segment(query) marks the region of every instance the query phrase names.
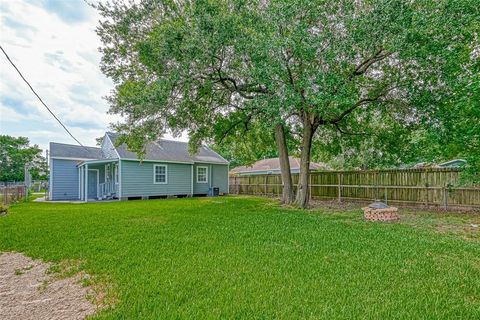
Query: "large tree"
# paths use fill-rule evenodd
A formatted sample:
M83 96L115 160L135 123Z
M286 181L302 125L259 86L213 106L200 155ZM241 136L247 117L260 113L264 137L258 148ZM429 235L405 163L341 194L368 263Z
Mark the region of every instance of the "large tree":
M110 99L112 112L126 115L126 121L117 126L131 147L141 151L146 140L155 138L169 129L175 131L188 130L193 148L204 140L221 136L253 121L263 123L276 133L278 150L282 160L288 156L285 140L285 131L301 139L301 164L296 203L299 207L307 207L309 165L313 140L332 137L334 132L348 135L377 130L388 130L387 124L402 123L401 127L432 122L438 104L454 93L447 84L464 75L463 65L472 60L470 53L478 37L479 10L476 0L411 1L391 0L332 1L307 0L246 1L149 1L138 4L123 5L116 2L98 6L104 18L98 30L104 44L102 70L118 84ZM282 167L283 182L290 177L287 167Z
M33 179L43 178L48 174L45 159L41 154L42 150L36 145L31 146L27 137L14 137L6 135L0 135L0 181L5 181L9 182L14 181L23 181L25 173L25 165L30 164L30 170Z

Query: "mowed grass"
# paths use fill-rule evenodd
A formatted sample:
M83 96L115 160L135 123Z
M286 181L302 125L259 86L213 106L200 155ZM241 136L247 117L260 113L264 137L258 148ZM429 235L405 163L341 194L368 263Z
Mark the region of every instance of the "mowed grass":
M359 209L337 214L326 211L304 211L281 208L272 200L249 197L222 197L81 204L24 203L13 206L7 216L0 218L0 251L18 251L35 258L56 262L71 260L81 261L81 269L94 276L95 281L111 284L116 307L100 312L96 317L102 319L217 319L350 319L354 318L373 319L480 319L480 243L449 234L441 234L432 229L402 224L370 223L363 221Z

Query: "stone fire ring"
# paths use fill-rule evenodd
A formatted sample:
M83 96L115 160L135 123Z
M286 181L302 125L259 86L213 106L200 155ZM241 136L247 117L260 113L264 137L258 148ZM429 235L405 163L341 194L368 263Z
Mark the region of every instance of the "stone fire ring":
M398 212L398 208L386 205L385 203L379 202L375 202L366 207L362 208L364 212L364 218L368 221L395 221L399 220Z

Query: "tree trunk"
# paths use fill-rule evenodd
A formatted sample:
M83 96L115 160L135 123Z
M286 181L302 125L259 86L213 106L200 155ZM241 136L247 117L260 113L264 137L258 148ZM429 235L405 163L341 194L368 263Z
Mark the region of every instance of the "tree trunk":
M299 180L297 188L297 192L295 201L295 205L301 208L305 208L308 206L309 198L309 184L310 164L311 148L313 135L315 130L310 120L306 116L303 122L304 122L301 153L300 166Z
M284 127L282 124L277 124L275 128L275 138L278 150L280 165L282 181L283 185L282 202L283 203L288 205L293 203L294 197L292 178L290 169L290 165L288 155L288 151L285 134Z

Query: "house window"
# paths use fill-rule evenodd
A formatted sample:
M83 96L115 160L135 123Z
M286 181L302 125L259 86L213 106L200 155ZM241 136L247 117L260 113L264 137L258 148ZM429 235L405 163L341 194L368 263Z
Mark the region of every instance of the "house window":
M197 183L207 183L208 181L208 167L199 167L201 166L197 167Z
M165 165L154 165L154 184L166 184L167 182L167 166Z

